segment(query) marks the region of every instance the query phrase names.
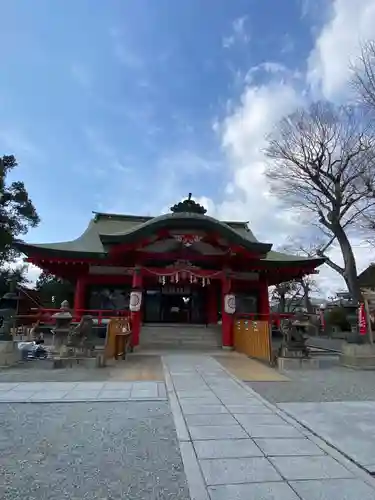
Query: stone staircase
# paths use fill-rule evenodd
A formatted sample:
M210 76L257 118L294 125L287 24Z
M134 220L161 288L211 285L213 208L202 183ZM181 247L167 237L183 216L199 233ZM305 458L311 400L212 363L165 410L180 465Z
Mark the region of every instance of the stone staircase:
M147 324L142 326L140 337L140 349L145 350L175 350L208 352L218 350L221 346L221 330L220 326L189 325L177 324Z

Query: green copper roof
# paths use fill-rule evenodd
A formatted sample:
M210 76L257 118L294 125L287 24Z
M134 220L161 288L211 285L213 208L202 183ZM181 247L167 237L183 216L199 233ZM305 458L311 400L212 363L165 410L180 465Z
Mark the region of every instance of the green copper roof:
M325 259L313 259L288 255L278 252L271 251L272 244L262 243L258 241L252 232L248 229L247 222L239 222L229 221L223 222L204 214L180 212L165 214L157 217L94 213L94 217L83 234L74 240L55 243L31 244L21 241L15 242L15 247L29 256L53 257L90 258L106 258L108 245L135 241L139 238L150 236L156 231L162 228L194 230L195 229L207 229L217 233L227 240L253 251L257 251L266 256L262 259L272 264L288 263L297 265L310 264L317 266L323 263Z

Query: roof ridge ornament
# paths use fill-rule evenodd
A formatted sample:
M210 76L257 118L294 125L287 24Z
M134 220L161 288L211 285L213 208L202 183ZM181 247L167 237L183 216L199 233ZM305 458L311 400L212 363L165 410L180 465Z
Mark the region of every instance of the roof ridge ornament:
M193 213L202 215L206 214L207 210L201 205L191 199L193 193L189 193L188 198L176 204L170 208L171 212L174 213Z

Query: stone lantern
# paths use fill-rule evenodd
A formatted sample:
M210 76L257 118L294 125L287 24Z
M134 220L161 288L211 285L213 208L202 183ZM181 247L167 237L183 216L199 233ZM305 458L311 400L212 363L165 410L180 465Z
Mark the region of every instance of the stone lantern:
M65 299L61 304L60 310L51 317L55 321L55 325L52 331L54 338L54 348L61 352L64 346L68 343L71 331L71 325L73 317L70 311L69 303Z

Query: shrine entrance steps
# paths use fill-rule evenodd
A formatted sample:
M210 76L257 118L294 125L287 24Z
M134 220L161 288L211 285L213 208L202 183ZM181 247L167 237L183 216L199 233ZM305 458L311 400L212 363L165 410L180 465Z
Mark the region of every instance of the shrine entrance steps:
M199 325L173 324L145 324L141 328L139 349L143 351L146 350L168 350L210 352L219 350L221 347L221 327L216 325L211 326Z

